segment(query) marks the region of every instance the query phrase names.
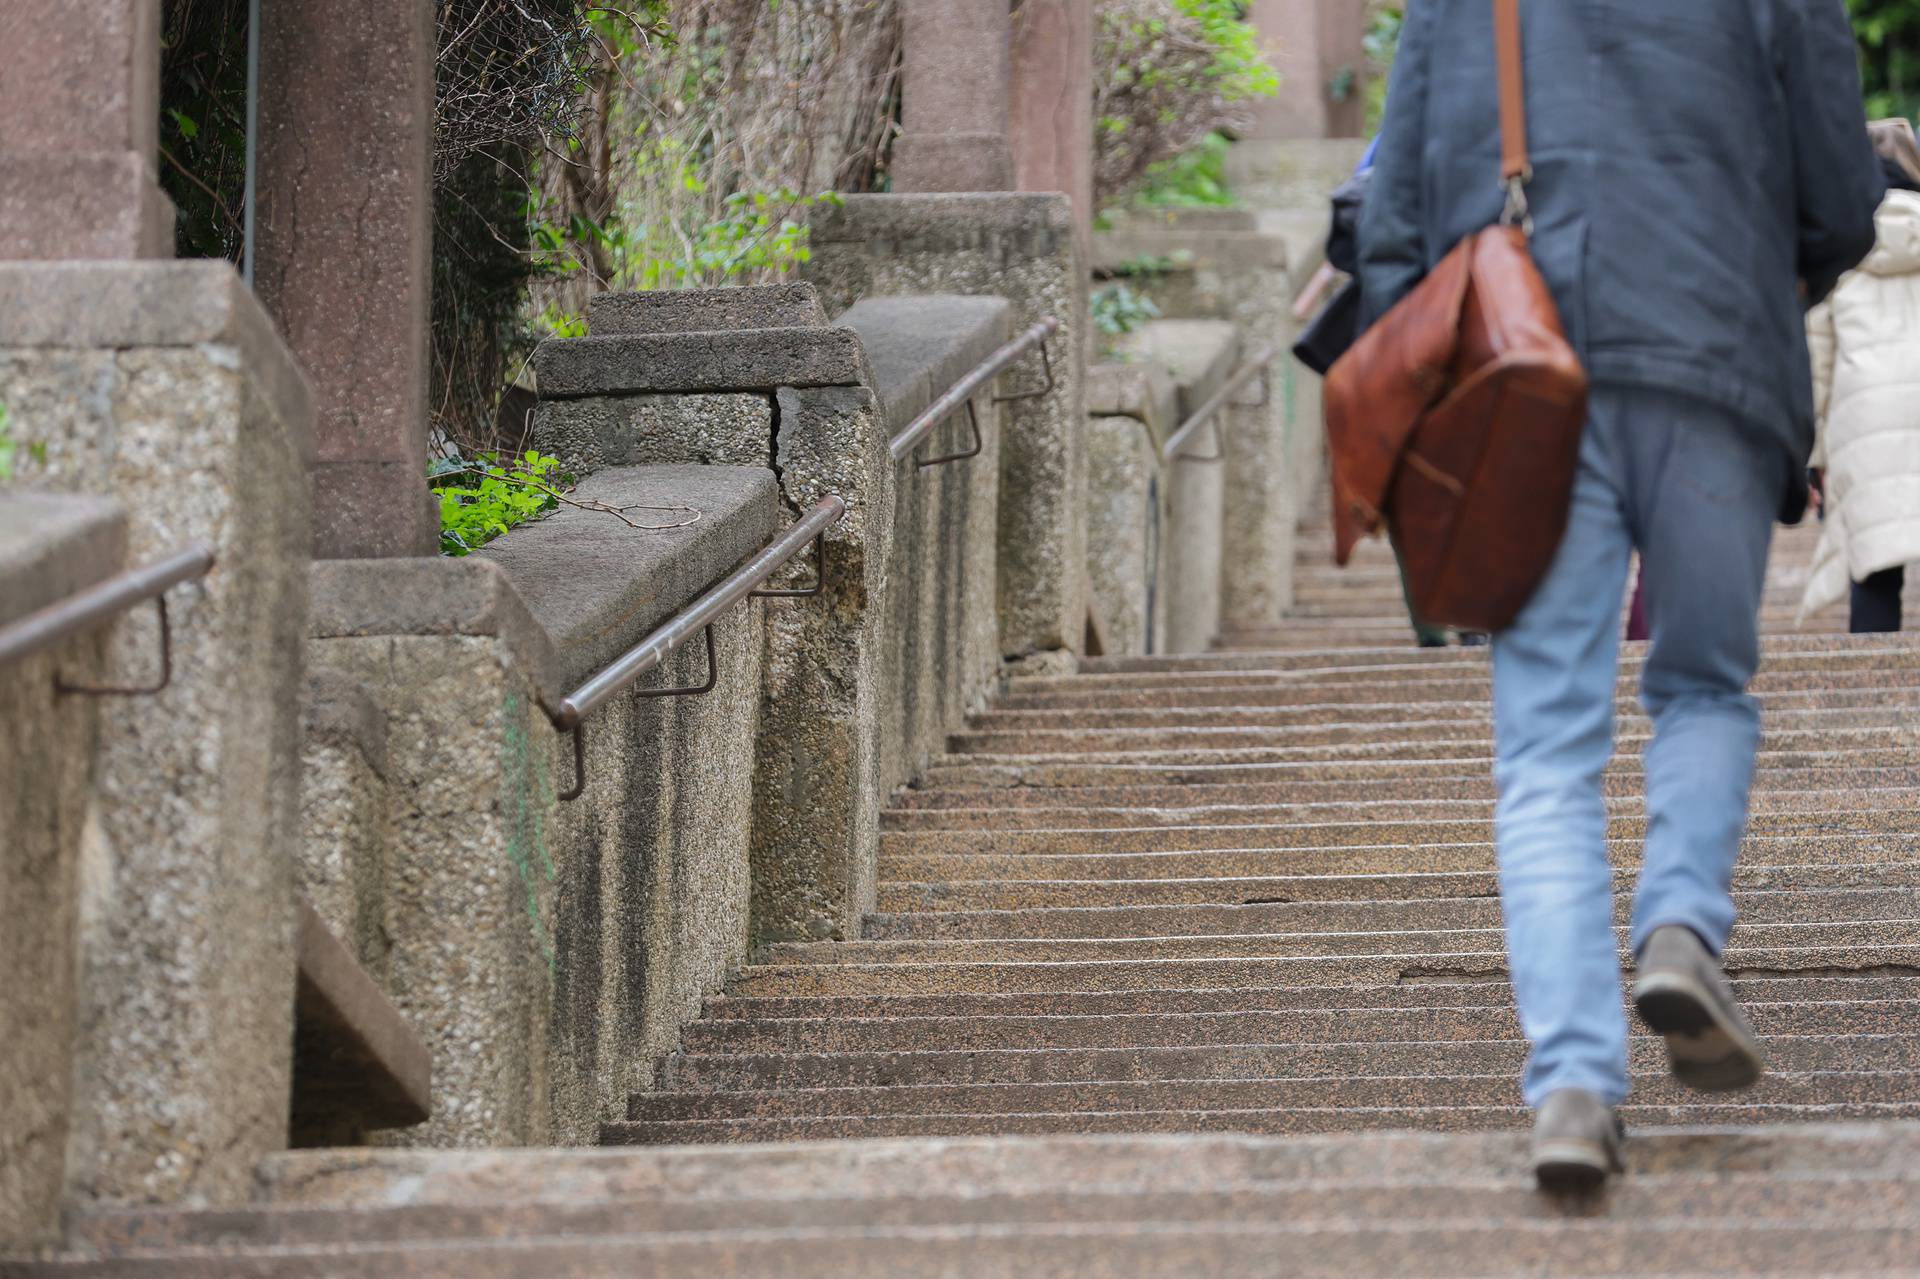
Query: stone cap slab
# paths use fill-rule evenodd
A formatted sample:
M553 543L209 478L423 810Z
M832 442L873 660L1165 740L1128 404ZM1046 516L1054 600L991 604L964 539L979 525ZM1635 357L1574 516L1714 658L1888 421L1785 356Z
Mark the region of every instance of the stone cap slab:
M423 635L497 636L509 645L545 702L555 704L578 683L636 642L774 536L781 523L774 474L762 468L688 465L614 468L595 473L568 495L578 501L688 507L700 517L681 529L640 530L605 512L565 508L541 521L521 526L467 557L315 562L311 569L311 634L316 638ZM642 524L666 524L689 518L686 512L629 510L626 517Z
M1056 257L1070 245L1076 230L1070 198L1062 194L991 193L850 195L837 205L816 206L810 213L810 237L813 244L868 243L878 252L949 252L959 250L996 250L1010 259Z
M594 336L655 334L826 326L827 317L814 286L805 282L697 290L634 291L597 294L589 299L587 317L590 330Z
M0 489L0 625L5 625L95 585L126 568L126 520L119 503L102 497Z
M553 648L549 678L564 686L562 694L600 669L770 541L784 525L775 474L766 468L704 465L610 467L581 482L570 497L619 507L658 506L692 510L626 510L624 516L638 524L666 525L685 522L684 528L636 529L605 512L565 508L540 521L515 529L474 554L500 566Z
M224 261L183 260L179 261L49 262L0 262L0 348L110 349L192 347L223 349L252 378L290 434L303 459L312 461L312 391L263 307L232 266Z
M1090 366L1087 373L1087 408L1090 417L1124 416L1145 424L1156 443L1163 442L1179 423L1179 394L1172 372L1158 363L1142 361L1137 363L1105 363Z
M1095 234L1091 251L1093 271L1108 274L1131 274L1143 263L1153 263L1156 270L1189 271L1203 268L1227 271L1289 271L1293 261L1288 237L1252 229L1230 232L1131 225Z
M716 392L863 384L870 381L870 370L857 335L845 328L778 328L718 332L618 335L546 340L536 350L533 362L541 399L554 399L655 392Z
M892 431L899 432L942 394L1010 338L1013 315L1011 303L1000 297L945 295L904 295L861 300L841 316L837 323L858 333L872 365L875 389L885 407Z
M1190 415L1225 383L1237 366L1242 344L1238 327L1229 321L1189 320L1153 320L1122 340L1120 347L1137 360L1159 364L1169 373L1177 389L1180 417Z

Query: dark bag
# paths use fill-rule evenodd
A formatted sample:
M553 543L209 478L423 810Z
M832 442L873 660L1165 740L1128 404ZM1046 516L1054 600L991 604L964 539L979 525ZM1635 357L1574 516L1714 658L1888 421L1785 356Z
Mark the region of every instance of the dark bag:
M1352 347L1358 337L1361 299L1358 284L1349 280L1302 331L1292 347L1292 355L1314 373L1324 377L1335 363Z
M1529 253L1525 185L1530 176L1526 140L1518 0L1494 0L1507 209L1498 224L1465 239L1332 367L1323 395L1333 472L1336 561L1344 566L1360 538L1389 525L1399 550L1413 612L1427 623L1477 631L1499 631L1512 622L1542 580L1564 535L1586 411L1587 377L1563 332L1556 306Z

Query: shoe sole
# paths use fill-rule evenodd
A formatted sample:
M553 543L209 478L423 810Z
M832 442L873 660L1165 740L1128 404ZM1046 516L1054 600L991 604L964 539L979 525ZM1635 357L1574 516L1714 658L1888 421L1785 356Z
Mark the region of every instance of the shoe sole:
M1599 1188L1611 1173L1622 1170L1619 1161L1603 1142L1563 1139L1538 1144L1533 1152L1533 1170L1540 1189L1553 1193L1568 1194L1590 1192Z
M1635 1007L1646 1025L1665 1039L1672 1074L1684 1084L1700 1091L1723 1092L1742 1090L1758 1083L1764 1072L1758 1044L1748 1030L1729 1017L1700 982L1682 973L1653 973L1637 980L1634 990Z

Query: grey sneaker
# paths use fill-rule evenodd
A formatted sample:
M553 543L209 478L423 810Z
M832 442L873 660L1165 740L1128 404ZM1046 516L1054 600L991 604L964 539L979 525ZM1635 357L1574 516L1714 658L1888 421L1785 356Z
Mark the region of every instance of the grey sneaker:
M1691 929L1675 924L1654 929L1638 956L1633 995L1638 1014L1649 1028L1665 1037L1671 1070L1683 1084L1705 1091L1733 1091L1757 1084L1764 1070L1759 1042L1733 997L1718 963Z
M1592 1092L1571 1087L1550 1093L1536 1113L1532 1144L1532 1165L1537 1181L1543 1190L1558 1192L1595 1190L1610 1174L1623 1171L1624 1126L1616 1112Z

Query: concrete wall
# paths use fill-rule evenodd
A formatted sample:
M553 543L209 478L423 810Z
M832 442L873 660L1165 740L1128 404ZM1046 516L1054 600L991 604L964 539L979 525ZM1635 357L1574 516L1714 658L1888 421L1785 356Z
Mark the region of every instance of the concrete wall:
M1018 367L973 397L982 449L978 456L922 468L920 461L970 450L967 410L956 411L914 456L898 461L889 572L892 584L886 662L880 678L887 724L880 752L883 791L910 782L945 745L947 734L984 706L998 673L996 534L1004 408L993 401L997 389L1018 385L1037 374L1035 367ZM891 434L902 432L930 403L1008 339L1012 310L1004 299L983 297L898 297L863 300L838 321L862 335Z
M112 494L125 506L129 560L145 563L193 538L212 545L219 561L209 576L170 591L174 677L163 693L101 702L92 813L80 851L78 1046L68 1178L74 1196L119 1200L228 1200L245 1194L256 1159L286 1143L294 973L292 874L298 818L299 696L306 608L308 401L306 385L259 307L226 263L0 263L0 391L16 440L45 446L44 464L24 453L17 481L30 490ZM112 629L103 665L107 679L134 684L154 674L157 638L153 612L140 609Z
M82 844L91 822L99 703L93 698L56 693L56 677L87 684L99 680L108 627L69 638L53 648L0 668L0 827L0 1003L0 1189L0 1251L53 1241L66 1180L76 1042L76 936ZM97 583L123 567L126 523L118 505L102 499L0 491L0 628Z
M718 675L713 693L693 700L618 696L586 721L587 792L573 803L556 798L574 782L570 740L553 729L544 710L773 537L778 521L774 476L763 468L648 467L602 471L574 495L620 508L635 522L681 528L633 528L605 512L570 509L510 533L468 560L341 561L315 565L313 663L336 688L355 688L381 710L390 842L382 854L389 991L434 1052L434 1119L389 1138L404 1144L467 1145L588 1142L677 1041L678 1029L746 956L749 889L746 837L759 698L762 612L776 605L743 604L715 625ZM638 687L697 685L706 678L704 650L696 641ZM354 860L344 843L307 862Z

